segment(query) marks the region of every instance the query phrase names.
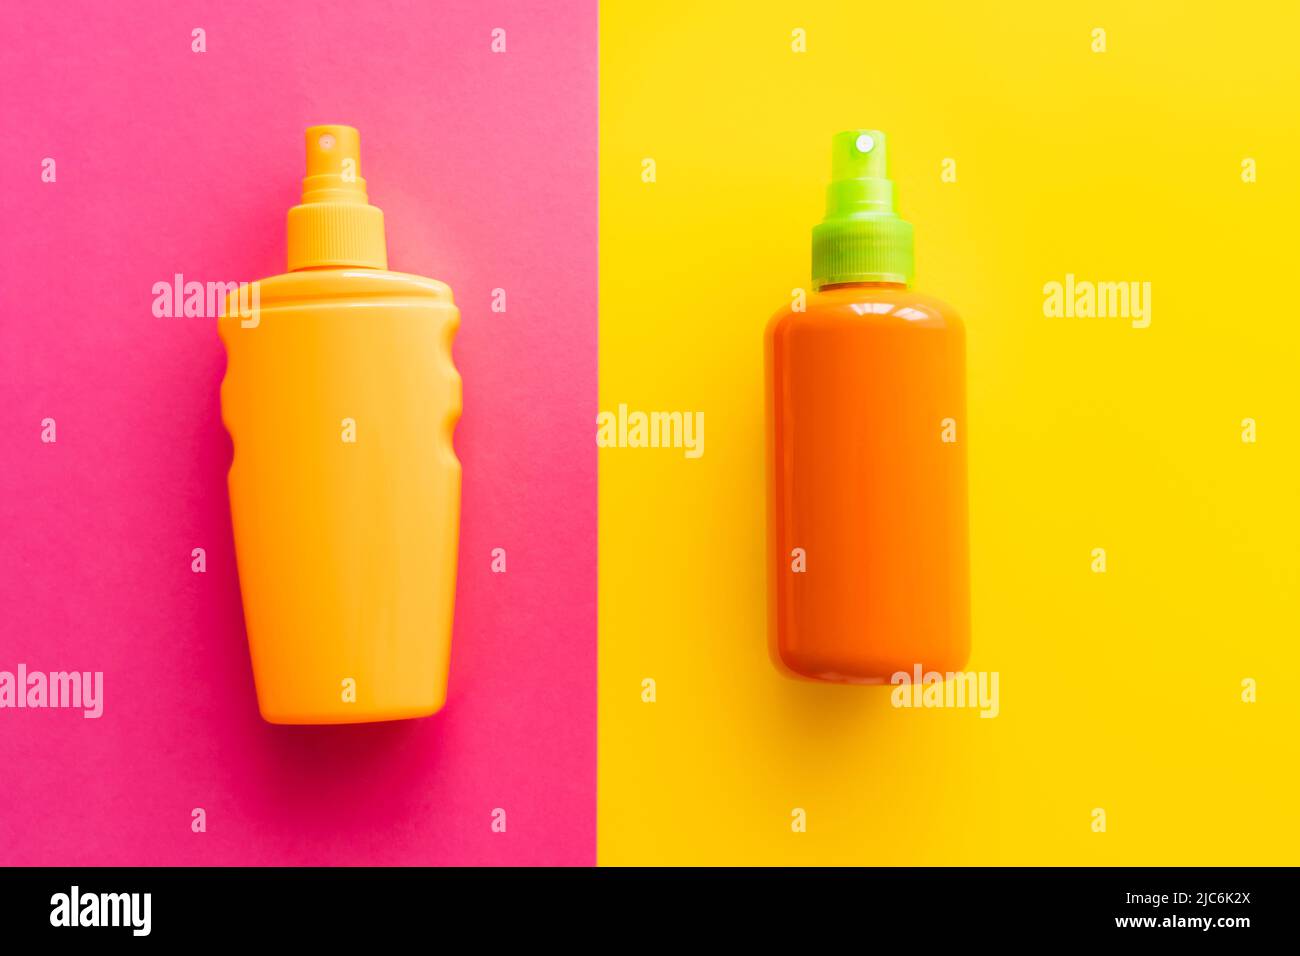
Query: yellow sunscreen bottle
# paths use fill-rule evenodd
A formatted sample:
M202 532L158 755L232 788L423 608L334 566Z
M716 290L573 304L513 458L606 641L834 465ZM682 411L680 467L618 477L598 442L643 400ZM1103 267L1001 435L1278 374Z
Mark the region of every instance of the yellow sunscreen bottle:
M451 440L461 409L461 381L451 359L451 342L460 319L448 286L434 279L388 271L383 213L368 202L356 128L331 125L308 128L302 202L288 212L288 272L231 292L218 328L229 358L221 393L223 419L234 444L229 490L240 585L260 712L268 722L290 724L348 723L419 717L439 711L446 697L458 543L461 468Z

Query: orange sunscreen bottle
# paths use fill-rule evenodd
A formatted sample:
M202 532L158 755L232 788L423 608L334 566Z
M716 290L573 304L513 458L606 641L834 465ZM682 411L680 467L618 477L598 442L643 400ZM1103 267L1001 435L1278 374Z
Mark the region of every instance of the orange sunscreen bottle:
M875 130L853 130L835 135L826 219L813 229L813 294L772 316L766 331L769 528L769 646L777 667L794 676L845 683L883 683L900 671L956 671L964 667L969 651L969 608L965 409L964 328L958 316L943 302L909 291L913 270L912 227L897 216L885 158L885 136Z
M430 715L441 708L446 694L457 559L461 472L451 437L461 411L461 383L449 350L460 317L448 286L434 279L388 271L383 213L369 201L359 165L359 133L351 127L333 125L308 128L302 202L288 211L288 271L230 294L218 328L229 358L221 390L223 419L234 446L228 480L239 578L259 706L264 720L285 725L380 721Z

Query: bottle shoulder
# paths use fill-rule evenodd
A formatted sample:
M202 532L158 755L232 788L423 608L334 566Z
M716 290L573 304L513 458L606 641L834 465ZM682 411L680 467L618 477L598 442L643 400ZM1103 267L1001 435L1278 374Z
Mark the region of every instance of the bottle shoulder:
M450 287L439 280L417 275L373 269L348 267L335 269L306 269L243 283L226 283L218 325L223 334L237 322L244 327L258 324L262 315L294 315L372 307L428 310L450 316L453 329L460 319Z
M363 268L330 268L326 269L307 269L276 275L256 281L263 306L335 298L385 298L389 297L433 299L451 305L453 301L452 289L445 283L429 277L392 271Z
M960 330L965 326L955 307L935 297L909 289L867 288L843 288L811 292L804 303L791 302L775 313L768 322L767 331L771 334L796 328L808 328L848 324L878 326L905 326L923 328Z

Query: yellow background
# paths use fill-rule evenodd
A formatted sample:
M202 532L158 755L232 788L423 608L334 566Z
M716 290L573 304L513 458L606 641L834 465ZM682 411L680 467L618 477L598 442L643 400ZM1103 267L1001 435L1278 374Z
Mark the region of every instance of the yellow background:
M705 412L705 455L694 461L673 450L609 449L600 451L599 860L604 864L1268 864L1297 863L1298 637L1300 298L1300 139L1296 4L874 4L607 2L601 8L600 407ZM832 132L858 126L886 130L902 215L916 226L917 288L951 302L968 322L973 669L1001 672L1001 715L891 709L888 689L803 684L780 677L766 658L762 332L767 317L809 280L809 230L821 216ZM1084 280L1152 282L1152 326L1138 331L1121 319L1045 319L1042 285L1069 272ZM1092 548L1107 549L1109 572L1091 573ZM1242 158L1258 160L1258 183L1242 183ZM1241 702L1241 680L1258 680L1258 703ZM1258 443L1241 442L1244 417L1258 420ZM792 808L807 810L807 833L791 832ZM940 182L943 158L956 159L958 182ZM1093 27L1106 29L1108 52L1091 52ZM1091 832L1092 808L1106 809L1107 833ZM657 703L641 702L641 681L657 681ZM807 30L807 53L790 50L795 27ZM657 162L657 183L641 182L645 157Z

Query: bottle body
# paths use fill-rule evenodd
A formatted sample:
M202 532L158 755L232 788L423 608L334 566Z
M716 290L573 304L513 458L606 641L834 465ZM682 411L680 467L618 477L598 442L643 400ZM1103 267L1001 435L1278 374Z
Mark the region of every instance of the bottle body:
M449 350L460 317L447 286L434 280L376 269L328 268L293 272L260 282L255 317L242 316L230 305L218 325L229 359L221 390L223 419L235 449L228 479L240 585L260 712L271 723L349 723L426 716L441 708L446 695L457 559L461 473L451 436L461 411L461 383Z
M964 667L969 653L969 587L965 434L965 339L963 323L948 306L894 283L866 282L827 287L809 297L805 311L782 310L772 317L766 331L769 563L769 646L775 664L788 674L818 680L851 683L883 683L898 671L954 671Z

